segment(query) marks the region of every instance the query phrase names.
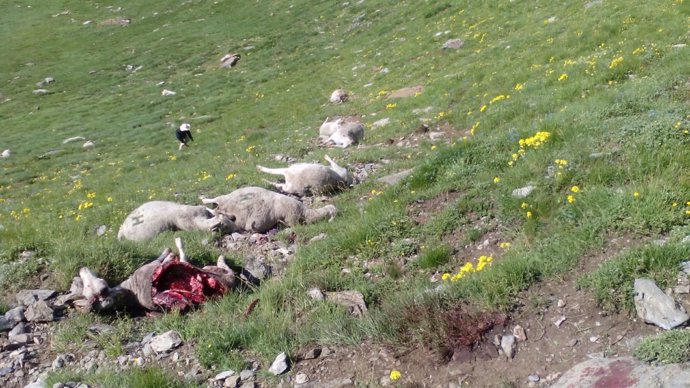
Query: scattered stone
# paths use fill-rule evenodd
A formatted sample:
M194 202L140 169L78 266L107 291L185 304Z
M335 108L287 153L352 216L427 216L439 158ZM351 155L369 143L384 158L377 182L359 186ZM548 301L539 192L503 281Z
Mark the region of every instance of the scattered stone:
M687 45L683 43L679 43L681 44L675 44L670 47L675 48L677 49L680 48L685 48Z
M560 298L557 302L557 307L561 308L565 307L567 302L565 300L561 299Z
M15 323L8 320L3 316L0 316L0 331L8 331L12 329L15 325Z
M288 366L289 361L285 352L279 354L273 362L268 371L277 376L283 373L288 370L289 364Z
M176 95L176 92L167 89L163 89L163 91L161 93L162 96L172 96Z
M22 290L17 293L16 298L19 305L24 306L30 306L37 301L44 301L52 298L57 295L56 291L52 290L42 289L34 289L30 290Z
M311 288L308 292L309 295L312 299L320 301L324 300L324 295L320 289L316 288Z
M637 360L632 357L608 358L595 357L576 365L565 373L552 387L568 387L589 388L610 386L641 387L686 387L690 377L690 369L680 364L674 364L663 366L653 366Z
M673 288L673 292L676 294L686 294L690 293L690 285L678 285Z
M254 378L254 372L251 370L247 369L240 371L240 380L242 381L246 381Z
M236 375L234 375L225 379L223 386L226 387L230 387L234 388L237 387L237 386L241 379L240 380L240 376Z
M570 347L574 347L578 344L579 340L574 338L572 339L568 342L568 346Z
M13 368L9 367L3 367L1 368L0 369L0 377L3 377L14 371Z
M31 337L30 335L26 334L16 334L18 335L13 335L8 337L9 341L12 343L22 344L26 344L30 342L32 338Z
M549 17L546 21L547 24L552 24L559 20L558 19L556 16L551 16L553 17Z
M327 234L325 233L321 233L313 237L309 240L309 243L313 243L313 242L322 240L326 238L327 236Z
M224 371L217 374L213 379L217 381L224 380L231 376L235 375L237 373L233 370L226 370L228 371Z
M521 188L515 189L512 192L512 196L516 198L524 198L530 195L536 187L532 185L531 185L526 186Z
M389 124L390 122L390 118L384 118L379 120L378 120L371 124L372 128L376 128L385 126Z
M163 353L168 352L180 346L183 342L181 337L179 333L172 330L159 335L152 338L149 344L153 350L157 353Z
M32 322L50 322L55 320L55 312L46 302L41 300L36 302L27 308L25 315L27 321Z
M428 106L424 108L418 108L413 110L412 113L416 115L419 115L425 113L429 113L434 110L433 106Z
M129 18L121 17L117 17L115 18L107 19L102 21L100 24L104 26L127 26L131 23L131 19Z
M11 155L11 150L9 149L5 149L0 155L0 157L5 158L9 158Z
M514 357L516 349L515 348L516 338L512 335L504 335L501 339L501 349L506 357L510 359Z
M81 146L84 148L91 148L95 146L95 142L90 140L88 141L87 141Z
M445 137L445 133L440 131L433 131L428 133L429 139L432 141L436 141L441 140Z
M560 327L562 323L566 320L566 317L564 316L557 316L552 318L552 322L553 322L555 326Z
M54 79L53 77L47 77L37 83L36 82L36 87L41 88L56 81Z
M229 53L225 55L220 59L220 68L226 68L230 67L231 68L235 66L239 61L241 59L241 55L239 54L233 53Z
M321 354L322 353L322 349L317 347L313 348L306 352L302 358L303 359L305 360L314 359L318 358Z
M681 269L685 274L690 275L690 261L686 261L686 262L681 263ZM688 237L690 237L689 235Z
M342 291L338 292L326 292L326 299L332 301L337 304L347 307L349 313L355 316L361 317L367 313L367 308L361 293L357 291Z
M300 385L305 383L309 381L309 377L304 373L300 372L296 374L295 379L295 384Z
M540 376L537 374L532 374L528 376L528 381L531 382L535 383L540 381Z
M461 48L464 44L464 41L460 39L449 39L442 45L442 49L457 49Z
M40 88L42 89L37 89L33 90L33 94L38 95L46 95L52 93L49 90Z
M398 183L410 175L411 175L414 169L408 169L397 173L391 174L380 178L376 181L392 186Z
M666 330L670 330L687 322L690 318L681 305L680 307L673 298L663 293L651 279L635 279L634 284L634 301L638 317L649 323L656 325Z
M516 339L519 342L523 342L527 340L527 336L525 331L523 327L519 325L516 325L513 330L513 335Z
M106 233L107 229L107 226L105 225L101 225L97 227L95 231L97 236L102 236Z
M17 336L15 335L23 334L27 332L26 324L22 322L18 322L12 329L8 334L8 337Z

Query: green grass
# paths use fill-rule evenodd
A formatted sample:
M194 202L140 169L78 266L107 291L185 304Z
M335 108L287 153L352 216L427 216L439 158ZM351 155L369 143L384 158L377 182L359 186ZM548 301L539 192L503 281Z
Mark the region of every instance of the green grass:
M443 330L429 334L431 323L399 312L444 309L460 300L484 310L510 311L518 294L544 278L570 272L583 256L597 250L612 236L648 241L668 235L680 240L688 229L690 114L687 109L688 49L673 46L686 41L690 4L680 1L608 1L588 9L580 3L526 2L398 2L395 8L380 0L343 3L277 0L263 5L234 1L166 3L123 0L114 9L95 2L68 1L1 3L0 30L6 55L0 56L0 117L4 127L0 149L12 149L12 157L0 160L0 283L9 293L35 284L39 274L48 274L48 285L65 290L80 267L87 265L114 283L173 243L172 232L138 244L116 241L116 232L125 215L150 198L197 204L199 196L224 194L244 185L263 185L255 164L273 164L273 154L283 153L304 161L319 161L327 153L343 164L387 161L363 183L332 198L340 213L332 223L293 228L302 241L325 231L329 238L302 246L282 278L269 281L252 293L231 295L187 316L168 314L153 325L178 329L195 344L204 365L241 366L249 353L268 361L277 354L315 343L357 343L366 338L400 344L405 339L442 342ZM670 281L687 249L675 243L663 247L641 246L607 262L581 283L592 288L602 306L613 311L630 310L629 289L634 276L650 276L662 283ZM464 257L461 246L479 241L493 227L511 247L495 255L492 267L446 286L442 294L419 303L417 298L437 286L428 281L434 273L453 272L475 257ZM366 126L365 148L318 149L315 136L325 117L359 115ZM311 301L305 293L311 286L330 291L356 289L364 294L371 314L361 319L347 316L341 307ZM409 211L417 203L451 192L459 195L420 225ZM205 233L184 233L188 254L200 263L212 262L221 252L204 244ZM178 153L171 129L185 121L191 122L196 139L191 148ZM422 118L432 130L450 128L447 144L433 143L417 132ZM375 178L415 166L414 174L395 187L386 187ZM392 100L385 93L416 84L425 87L420 96ZM239 52L243 58L234 69L217 69L218 59L227 52ZM82 317L62 332L66 342L84 338ZM353 96L345 105L326 104L329 93L343 87ZM519 143L543 130L552 134L542 146L520 148ZM36 82L54 76L49 96L32 95ZM118 16L133 18L128 27L102 26L99 21ZM83 149L80 142L61 144L72 135L96 140L96 148ZM512 190L531 183L537 189L526 199L513 198ZM418 148L387 146L411 135L420 137ZM458 51L440 49L447 38L461 38L465 43ZM125 318L115 336L122 339L134 334ZM252 316L241 319L245 307L256 298L261 300ZM390 125L373 129L371 122L389 116ZM104 237L94 234L99 224L109 227ZM161 97L163 87L178 92L174 97ZM245 259L231 252L227 254L239 265ZM126 65L143 66L136 73L127 72ZM19 258L27 250L36 252L31 259ZM412 113L431 105L431 113Z
M663 364L676 363L683 363L690 360L690 330L685 329L667 331L654 336L644 338L634 351L634 355L639 359L648 362L654 362Z

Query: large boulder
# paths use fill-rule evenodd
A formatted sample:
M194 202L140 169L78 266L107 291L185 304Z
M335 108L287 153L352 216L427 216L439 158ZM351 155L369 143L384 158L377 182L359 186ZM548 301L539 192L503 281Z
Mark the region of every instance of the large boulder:
M564 374L551 388L584 388L607 387L688 387L690 380L690 369L677 364L662 366L652 366L631 357L622 357L618 358L593 358L576 365Z

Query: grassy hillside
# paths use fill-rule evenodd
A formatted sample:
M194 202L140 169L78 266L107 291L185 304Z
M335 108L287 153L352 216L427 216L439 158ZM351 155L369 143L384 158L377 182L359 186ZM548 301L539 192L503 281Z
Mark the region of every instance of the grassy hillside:
M582 279L608 310L631 309L631 278L643 275L670 282L676 267L690 252L679 240L690 232L690 153L690 85L688 30L690 5L681 0L578 2L377 1L208 1L148 2L122 0L110 5L88 1L6 1L0 4L0 31L4 55L0 56L0 150L11 149L11 157L0 160L0 283L9 291L35 284L38 274L48 274L46 283L64 290L82 265L89 266L115 283L172 242L172 233L138 244L116 241L117 228L130 211L146 200L161 199L197 204L199 195L221 195L244 185L263 185L255 164L275 164L273 154L285 154L302 161L318 161L327 153L344 164L382 163L368 180L332 199L340 213L332 223L294 228L302 241L325 231L327 239L302 245L286 273L250 294L233 294L189 316L168 315L153 325L176 328L199 345L199 356L208 365L237 366L248 350L266 359L308 343L357 343L365 338L396 343L410 339L442 345L445 332L439 316L463 302L480 310L510 312L518 292L543 279L572 270L581 257L617 235L640 241L639 247ZM363 146L341 150L319 148L316 138L323 119L339 115L357 115L367 127ZM305 291L313 286L332 291L355 289L363 293L371 312L364 318L353 318L337 307L311 302ZM209 235L185 233L190 256L207 263L221 252L202 243ZM496 241L491 263L477 271L479 257L467 248L489 237ZM178 152L172 128L190 121L195 139L191 148ZM374 178L414 166L413 176L389 188ZM235 69L218 69L218 59L227 52L241 53L242 59ZM348 90L352 97L345 105L327 104L329 94L338 87ZM448 203L427 209L429 220L420 220L414 210L448 194ZM388 98L392 90L420 85L424 90L408 98ZM419 131L422 124L447 134L442 142L433 142ZM236 320L253 298L260 298L254 319ZM44 77L54 77L45 96L31 93ZM79 135L97 143L92 149L62 140ZM101 21L118 17L132 18L126 27L102 25ZM514 198L512 190L529 185L536 188L527 198ZM442 44L450 38L463 39L462 48L442 50ZM395 146L402 137L421 139L411 147ZM642 242L665 237L668 244L652 248ZM387 126L374 128L370 124L382 118L391 118ZM104 237L94 233L99 224L109 227ZM26 249L37 252L30 260L19 257ZM239 265L245 258L224 252ZM175 96L161 96L163 88L177 92ZM431 276L448 279L430 283Z

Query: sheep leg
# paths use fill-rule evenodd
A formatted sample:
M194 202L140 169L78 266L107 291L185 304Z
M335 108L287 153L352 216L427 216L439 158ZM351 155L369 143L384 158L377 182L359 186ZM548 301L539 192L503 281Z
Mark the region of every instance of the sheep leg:
M274 182L264 179L263 180L263 181L273 186L280 191L283 191L284 193L286 186L286 184L282 184L280 183Z
M179 253L179 258L181 262L188 262L186 255L184 251L184 245L182 240L180 236L175 238L175 243Z
M268 168L258 165L257 164L257 169L265 173L276 175L280 175L285 176L285 174L287 170L287 168Z
M331 221L338 211L334 205L327 205L318 209L313 209L307 208L305 211L304 223L308 224L316 222L328 217Z
M168 248L165 248L160 256L153 261L160 262L161 262L168 257L168 256L171 252L172 251Z
M341 169L342 168L327 155L324 156L324 157L326 161L328 161L332 169L337 170Z

